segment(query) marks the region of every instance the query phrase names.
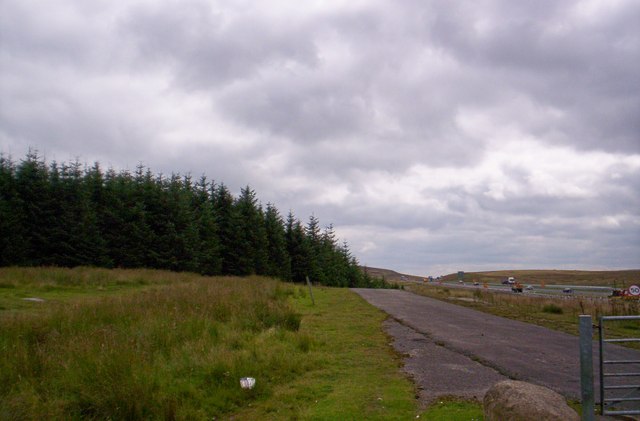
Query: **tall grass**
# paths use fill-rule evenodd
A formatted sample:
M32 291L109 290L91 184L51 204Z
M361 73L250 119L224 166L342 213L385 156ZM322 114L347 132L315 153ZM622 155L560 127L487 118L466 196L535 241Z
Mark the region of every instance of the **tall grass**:
M163 273L163 279L154 279L154 272L123 271L114 273L115 279L106 272L71 274L63 271L50 274L51 285L97 282L114 283L120 275L122 283L149 282L167 285L130 294L51 305L39 312L0 312L0 419L210 419L229 412L251 400L269 396L273 387L310 368L305 356L312 342L299 331L301 318L287 303L287 296L296 293L293 288L269 279L211 278ZM244 376L257 377L256 387L250 391L239 388L239 378ZM2 273L4 283L14 285L30 281L7 275L6 271Z
M87 267L66 268L52 267L5 267L0 269L0 286L13 288L26 286L46 289L46 287L54 288L87 287L130 286L161 284L166 284L191 281L201 278L201 275L185 272L173 272L149 269L110 269Z

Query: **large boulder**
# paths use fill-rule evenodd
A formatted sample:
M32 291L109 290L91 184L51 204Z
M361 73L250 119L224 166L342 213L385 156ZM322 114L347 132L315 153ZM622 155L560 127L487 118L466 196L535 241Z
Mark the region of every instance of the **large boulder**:
M579 415L568 406L564 398L559 394L547 388L520 381L506 380L498 383L491 387L485 395L483 401L485 421L579 421Z

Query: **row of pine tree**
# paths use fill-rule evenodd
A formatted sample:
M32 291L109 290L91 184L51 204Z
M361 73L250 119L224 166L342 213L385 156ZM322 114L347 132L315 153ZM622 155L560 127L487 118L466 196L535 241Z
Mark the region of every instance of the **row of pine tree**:
M89 168L77 162L48 164L35 152L31 151L18 163L5 156L0 156L0 266L37 266L48 265L70 267L83 265L105 267L137 268L141 267L196 272L208 275L265 275L302 283L307 275L314 282L335 286L384 286L362 273L345 243L339 245L331 225L322 230L316 217L312 216L304 226L290 211L285 222L274 205L268 204L263 208L250 186L243 189L238 197L234 197L225 185L209 182L205 176L195 181L189 176L153 174L149 168L139 165L134 172L109 170L103 171L98 163Z

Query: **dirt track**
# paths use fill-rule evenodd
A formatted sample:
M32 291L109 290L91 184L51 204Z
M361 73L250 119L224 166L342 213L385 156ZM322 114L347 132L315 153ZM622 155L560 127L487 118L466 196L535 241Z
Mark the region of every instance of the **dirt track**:
M400 351L410 356L404 368L412 374L418 386L422 400L429 400L442 395L482 398L488 387L505 377L526 381L548 387L572 399L579 399L580 393L579 344L578 337L525 323L491 315L400 290L353 289L371 304L385 311L394 319L387 322L385 328L394 338L394 346ZM607 352L607 358L640 360L640 352L611 345ZM598 348L594 342L594 374L596 378L595 387L598 391L597 375Z

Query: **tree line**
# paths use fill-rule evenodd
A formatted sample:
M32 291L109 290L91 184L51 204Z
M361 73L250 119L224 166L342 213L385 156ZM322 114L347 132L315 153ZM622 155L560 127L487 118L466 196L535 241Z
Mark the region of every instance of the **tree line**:
M216 183L203 176L196 180L189 175L172 174L168 176L152 173L150 169L139 164L134 171L108 169L104 172L98 162L89 167L77 162L48 164L35 151L31 151L17 164L10 157L0 156L0 266L87 266L133 268L141 267L179 271L189 271L209 275L264 275L302 283L307 275L313 282L334 286L386 287L384 280L373 279L361 271L346 243L338 243L332 224L322 229L318 220L313 214L305 225L289 211L285 221L274 204L261 205L254 191L247 185L236 198L223 183Z

